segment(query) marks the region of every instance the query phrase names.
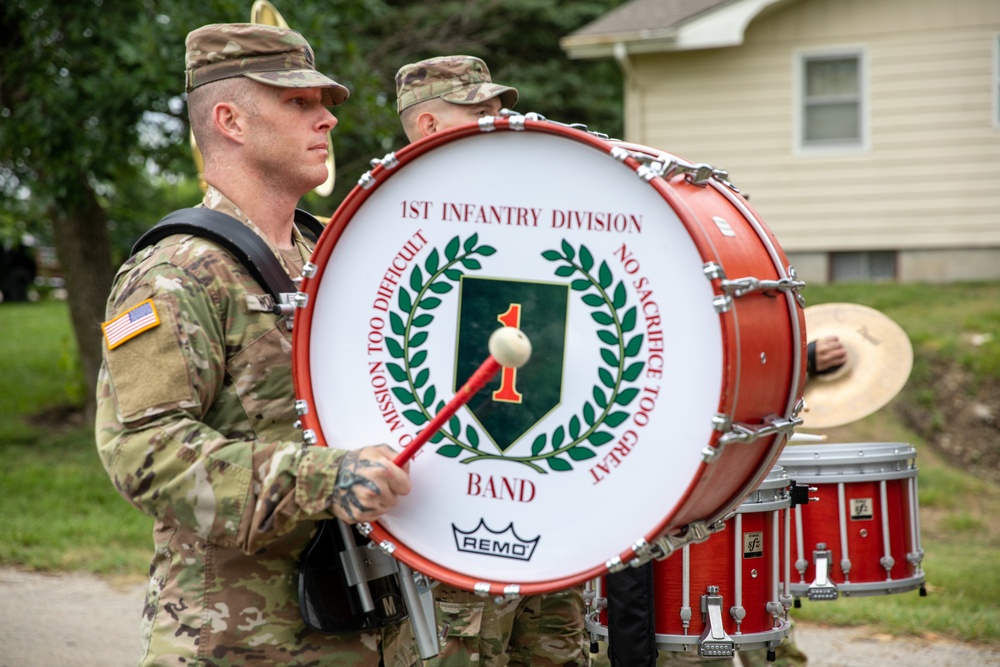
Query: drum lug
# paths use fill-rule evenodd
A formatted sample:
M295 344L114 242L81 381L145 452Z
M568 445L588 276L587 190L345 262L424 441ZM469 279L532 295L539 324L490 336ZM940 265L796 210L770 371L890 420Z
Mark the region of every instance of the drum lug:
M302 276L308 278L313 278L318 268L318 266L310 261L307 261L303 266L302 272Z
M707 586L707 594L701 596L701 610L705 620L705 629L699 640L699 656L704 657L734 657L734 641L724 630L722 618L722 609L723 599L717 586Z
M361 522L355 525L356 530L363 536L368 537L372 533L373 529L372 525L367 522Z
M309 406L307 401L299 399L294 402L294 409L297 415L302 416L306 416L309 412Z
M486 597L490 595L491 585L487 582L477 582L474 586L474 593L481 597Z
M303 432L303 441L308 445L316 445L318 441L318 437L313 429L305 429Z
M733 442L739 442L745 444L753 442L762 437L778 434L784 434L790 432L803 423L803 419L798 417L787 419L772 415L764 418L764 423L758 426L752 426L741 423L733 424L732 429L718 439L717 450Z
M838 596L838 590L835 584L829 580L830 563L832 556L831 550L826 549L826 543L819 543L813 554L813 558L815 570L815 578L813 583L808 587L807 596L809 600L836 600Z
M763 280L752 276L728 280L721 280L720 287L725 293L738 298L757 291L770 292L778 291L783 292L793 292L796 296L798 302L800 296L799 291L806 286L805 282L796 280L792 277L775 280Z

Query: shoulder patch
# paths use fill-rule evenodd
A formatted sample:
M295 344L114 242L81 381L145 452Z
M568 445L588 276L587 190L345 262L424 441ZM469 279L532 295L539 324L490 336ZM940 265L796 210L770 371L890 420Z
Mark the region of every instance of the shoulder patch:
M113 349L144 332L158 326L161 322L152 299L147 299L111 320L102 324L108 351Z

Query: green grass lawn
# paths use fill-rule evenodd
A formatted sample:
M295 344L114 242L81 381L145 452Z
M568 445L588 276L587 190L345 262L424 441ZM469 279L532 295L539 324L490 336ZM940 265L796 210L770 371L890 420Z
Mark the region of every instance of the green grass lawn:
M139 578L146 572L151 552L151 521L116 494L98 459L89 424L58 425L56 407L80 402L79 375L66 305L58 302L0 305L0 452L5 464L0 470L0 564L37 570L82 571ZM902 396L865 420L830 431L831 442L908 442L917 447L922 538L928 595L922 598L915 592L823 602L805 602L792 616L809 622L839 625L867 624L888 633L916 635L932 633L970 642L1000 645L1000 488L947 463L934 449L903 424L894 405ZM934 382L928 358L942 355L966 365L982 380L1000 376L1000 300L1000 282L952 285L852 285L806 288L809 304L843 300L875 307L904 327L914 344L914 368L906 394L917 397ZM995 338L972 351L969 335L993 332Z

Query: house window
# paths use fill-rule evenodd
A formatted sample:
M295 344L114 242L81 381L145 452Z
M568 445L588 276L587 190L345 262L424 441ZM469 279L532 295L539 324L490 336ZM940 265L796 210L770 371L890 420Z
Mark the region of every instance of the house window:
M865 93L865 62L860 52L841 52L822 54L802 54L799 63L800 99L798 147L805 150L822 149L853 149L862 148L866 145Z
M831 282L879 282L892 281L896 279L896 251L869 251L867 252L839 252L831 254L830 264Z

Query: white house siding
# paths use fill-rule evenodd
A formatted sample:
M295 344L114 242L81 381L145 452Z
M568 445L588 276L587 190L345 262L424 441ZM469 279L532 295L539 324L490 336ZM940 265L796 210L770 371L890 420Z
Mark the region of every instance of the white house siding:
M750 195L752 203L789 253L865 250L952 250L956 262L985 256L986 277L1000 277L1000 143L1000 131L994 123L995 42L1000 31L1000 0L799 0L759 17L748 27L743 47L631 56L634 78L626 87L627 139L729 170L733 182ZM818 155L799 152L795 146L796 62L799 54L841 49L861 51L867 62L868 149ZM963 271L936 269L923 276L919 262L927 253L900 253L899 272L902 279L947 279Z

